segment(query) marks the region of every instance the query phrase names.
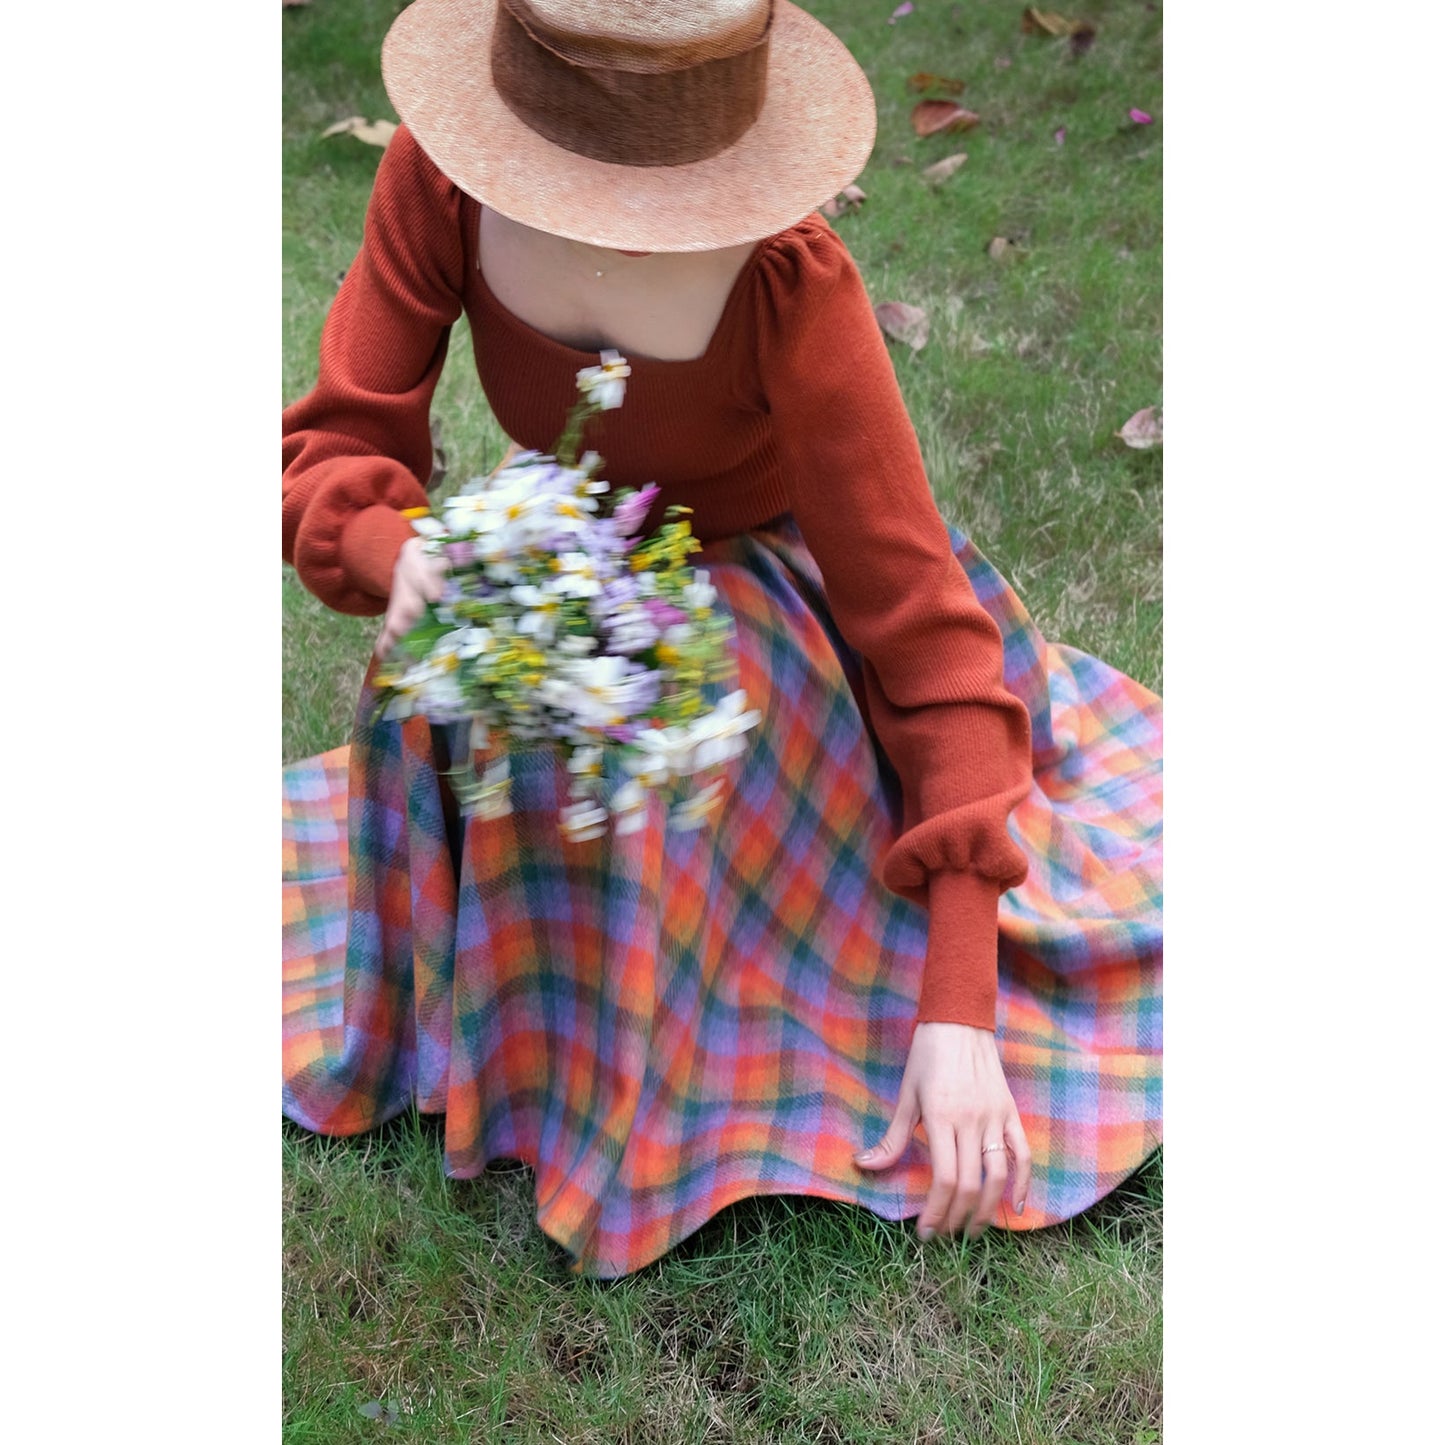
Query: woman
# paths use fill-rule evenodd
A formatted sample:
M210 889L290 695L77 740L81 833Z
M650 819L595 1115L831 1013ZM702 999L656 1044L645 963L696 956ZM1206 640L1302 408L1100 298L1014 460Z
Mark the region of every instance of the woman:
M327 319L317 388L285 413L284 552L308 587L339 611L385 615L376 654L383 657L441 587L403 512L426 504L430 405L453 321L467 313L483 387L501 425L520 446L549 450L574 396L576 372L613 348L633 365L625 405L587 435L614 486L662 485L651 526L669 503L688 504L711 579L737 625L739 684L764 717L720 818L700 834L667 833L660 811L640 836L563 847L556 828L560 768L549 755L518 754L510 819L461 821L440 773L464 741L455 729L373 723L363 696L344 785L319 761L290 772L294 864L288 894L286 1113L314 1130L355 1133L411 1105L446 1114L448 1172L464 1178L504 1155L536 1168L539 1222L589 1272L614 1276L647 1264L729 1202L756 1192L816 1193L918 1221L918 1234L1047 1223L1087 1207L1158 1142L1157 700L1093 660L1045 647L995 573L939 518L888 356L852 257L814 208L859 173L873 145L873 104L866 80L839 41L788 0L629 5L530 0L416 0L387 36L382 72L403 124L381 162L360 252Z

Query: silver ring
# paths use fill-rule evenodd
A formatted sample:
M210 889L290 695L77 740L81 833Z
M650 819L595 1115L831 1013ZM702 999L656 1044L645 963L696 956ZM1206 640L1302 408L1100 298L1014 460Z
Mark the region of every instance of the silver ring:
M1008 1146L1004 1143L995 1143L984 1146L981 1152L986 1155L991 1152L1001 1151L1006 1150Z

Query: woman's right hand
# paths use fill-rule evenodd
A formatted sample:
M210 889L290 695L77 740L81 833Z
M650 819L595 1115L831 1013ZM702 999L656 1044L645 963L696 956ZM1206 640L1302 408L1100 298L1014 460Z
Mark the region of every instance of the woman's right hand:
M423 553L421 537L412 537L403 544L394 567L391 591L382 630L375 647L375 657L382 661L397 643L420 619L427 603L440 600L447 567L445 559Z

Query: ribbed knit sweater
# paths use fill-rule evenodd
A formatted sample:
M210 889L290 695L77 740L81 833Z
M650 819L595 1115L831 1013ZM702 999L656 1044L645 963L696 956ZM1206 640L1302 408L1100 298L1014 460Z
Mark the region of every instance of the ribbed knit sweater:
M843 637L862 655L868 719L903 785L904 828L883 865L885 886L929 909L929 937L917 1021L944 1020L995 1028L998 895L1025 877L1026 861L1007 833L1007 816L1030 785L1029 720L1024 706L1003 686L1000 632L972 594L934 501L893 366L856 264L835 232L816 213L760 243L738 274L706 353L691 361L632 356L625 405L589 424L588 445L602 453L613 486L661 485L650 528L672 502L691 506L693 532L704 542L742 532L791 511L822 573L828 604ZM480 206L446 180L402 126L381 159L358 257L345 276L323 330L318 384L283 415L283 554L312 592L337 611L370 616L384 611L396 556L413 531L401 510L426 505L432 454L430 407L454 321L466 312L483 391L504 431L523 447L550 451L576 394L576 372L599 358L545 336L506 310L489 291L479 265Z

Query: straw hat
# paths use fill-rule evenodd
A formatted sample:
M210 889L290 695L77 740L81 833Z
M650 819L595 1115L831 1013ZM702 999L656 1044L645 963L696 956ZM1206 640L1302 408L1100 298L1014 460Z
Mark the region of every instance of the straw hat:
M789 0L416 0L395 20L382 49L383 80L398 114L439 169L463 191L511 219L550 233L605 247L657 251L695 251L740 244L786 229L855 179L870 155L877 123L868 79L839 38Z

